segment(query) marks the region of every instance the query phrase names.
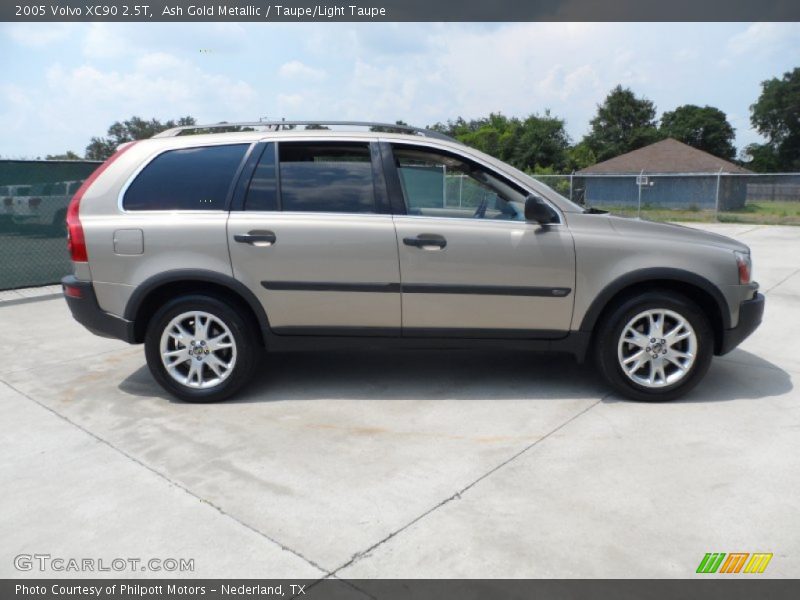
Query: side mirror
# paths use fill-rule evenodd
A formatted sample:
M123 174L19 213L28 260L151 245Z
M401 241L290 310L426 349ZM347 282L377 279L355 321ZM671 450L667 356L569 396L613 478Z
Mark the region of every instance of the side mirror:
M539 196L530 195L526 198L524 215L527 222L536 222L545 225L553 222L556 215L552 208Z

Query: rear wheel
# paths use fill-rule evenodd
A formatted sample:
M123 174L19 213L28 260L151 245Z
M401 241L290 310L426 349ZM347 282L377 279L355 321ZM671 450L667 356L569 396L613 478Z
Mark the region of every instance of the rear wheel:
M178 297L164 305L151 319L145 338L145 353L149 369L161 386L180 399L191 402L214 402L230 397L250 381L261 356L261 348L254 336L253 327L230 305L218 298L200 295Z
M611 386L626 397L642 401L667 401L681 396L697 385L709 368L713 355L713 334L707 316L691 301L682 295L668 291L659 292L653 291L625 300L612 309L600 325L596 335L595 356L600 371Z

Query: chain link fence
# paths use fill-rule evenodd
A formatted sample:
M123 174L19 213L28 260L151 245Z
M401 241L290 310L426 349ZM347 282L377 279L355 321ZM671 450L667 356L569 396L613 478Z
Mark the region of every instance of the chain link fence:
M56 283L71 270L66 246L65 216L69 201L82 182L95 170L100 163L87 161L30 161L0 160L0 290L43 285Z
M638 174L611 174L533 175L539 180L574 202L585 206L609 211L616 214L660 221L697 221L800 225L800 173L763 174L689 173L654 174L642 172Z

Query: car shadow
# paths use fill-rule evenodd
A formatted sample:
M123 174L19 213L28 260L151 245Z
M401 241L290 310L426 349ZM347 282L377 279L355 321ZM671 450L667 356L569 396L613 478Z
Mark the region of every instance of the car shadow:
M399 350L375 352L355 351L323 352L298 352L269 354L254 382L227 403L243 403L341 399L354 400L530 400L594 398L609 402L628 401L613 394L590 363L579 365L571 356L525 352L457 350ZM743 350L736 350L726 357L716 358L704 380L693 390L677 402L711 402L744 399L760 399L785 394L794 388L790 375L778 366ZM131 395L163 398L173 402L181 402L162 390L143 365L118 385L120 390Z

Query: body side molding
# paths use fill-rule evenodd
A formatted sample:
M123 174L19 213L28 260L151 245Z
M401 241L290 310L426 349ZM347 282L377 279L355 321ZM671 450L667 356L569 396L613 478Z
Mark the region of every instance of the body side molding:
M487 295L510 296L550 297L564 298L572 292L571 288L557 287L501 286L471 285L427 284L373 283L327 282L262 281L261 285L267 290L286 291L317 291L340 292L376 292L393 293Z

